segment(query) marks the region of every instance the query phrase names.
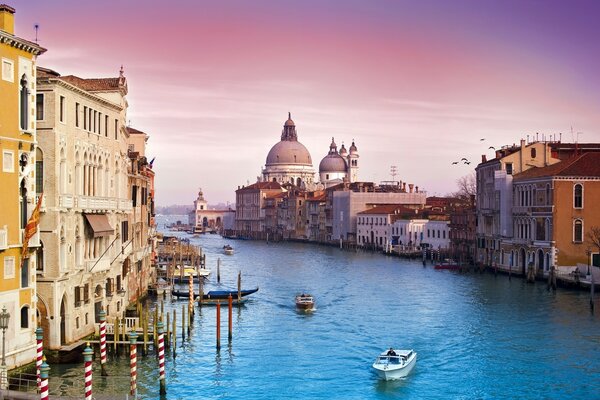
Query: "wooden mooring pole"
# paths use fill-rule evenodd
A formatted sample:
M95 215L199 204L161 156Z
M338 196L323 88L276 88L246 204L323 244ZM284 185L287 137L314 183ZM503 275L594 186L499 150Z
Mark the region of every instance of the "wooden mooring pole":
M233 295L229 294L228 299L228 340L230 344L232 340L232 296Z
M221 301L217 300L216 309L216 347L218 351L221 348L220 344L220 302Z

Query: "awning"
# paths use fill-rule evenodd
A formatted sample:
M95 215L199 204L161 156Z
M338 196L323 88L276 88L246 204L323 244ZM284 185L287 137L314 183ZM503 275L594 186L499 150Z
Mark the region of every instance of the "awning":
M102 237L109 236L114 234L114 229L110 225L108 218L106 214L84 214L85 217L94 233L94 237Z

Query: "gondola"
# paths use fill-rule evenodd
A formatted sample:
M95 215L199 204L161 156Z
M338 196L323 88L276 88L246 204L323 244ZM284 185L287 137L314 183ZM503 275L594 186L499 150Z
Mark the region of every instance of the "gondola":
M236 303L238 299L238 290L214 290L203 294L202 302L221 301L227 301L230 295ZM189 298L189 291L179 290L172 290L171 293L175 297ZM260 289L258 288L247 290L240 290L240 297L243 298L256 292ZM194 293L194 299L198 298L199 294Z

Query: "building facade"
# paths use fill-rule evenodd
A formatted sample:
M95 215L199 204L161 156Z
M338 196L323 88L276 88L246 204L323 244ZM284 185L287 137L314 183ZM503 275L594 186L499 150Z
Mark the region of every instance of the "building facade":
M234 228L235 216L235 210L231 209L209 209L208 203L204 198L202 189L199 189L197 198L194 202L194 206L192 210L189 214L189 224L193 227L196 232L215 231L230 230Z
M127 302L124 265L132 253L132 247L127 239L129 232L128 222L133 209L128 189L129 161L127 154L127 131L125 127L127 104L127 82L122 73L119 77L102 79L84 79L73 76L63 76L53 71L40 68L38 72L38 103L39 183L46 199L40 222L41 242L37 266L38 298L37 309L44 332L45 348L56 350L94 332L94 323L98 321L98 313L104 309L111 318L122 315Z
M5 344L6 369L12 368L32 361L35 356L36 302L37 304L35 272L37 265L36 249L39 245L39 231L29 241L29 250L23 251L25 227L36 205L39 196L36 187L36 151L36 59L45 49L14 34L14 17L15 9L6 5L0 5L0 154L1 160L0 183L0 304L10 315L5 335ZM1 386L5 386L6 371L4 367L0 372Z

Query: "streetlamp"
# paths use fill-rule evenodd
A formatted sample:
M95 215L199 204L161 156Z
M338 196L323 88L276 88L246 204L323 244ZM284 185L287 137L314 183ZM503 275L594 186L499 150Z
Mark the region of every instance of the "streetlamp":
M6 309L6 306L3 306L2 312L0 312L0 329L2 329L2 359L0 369L0 389L4 390L7 389L7 370L5 360L5 332L8 327L10 316Z

